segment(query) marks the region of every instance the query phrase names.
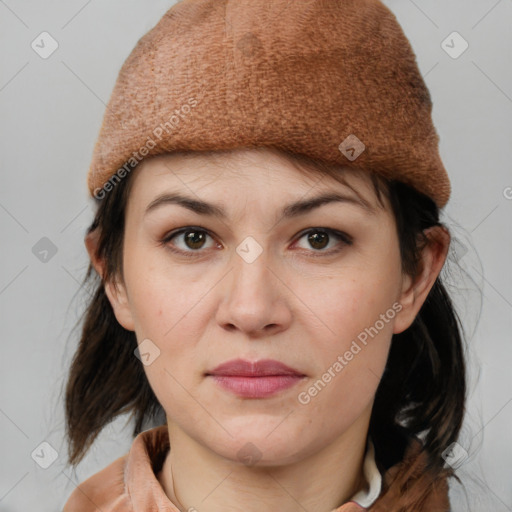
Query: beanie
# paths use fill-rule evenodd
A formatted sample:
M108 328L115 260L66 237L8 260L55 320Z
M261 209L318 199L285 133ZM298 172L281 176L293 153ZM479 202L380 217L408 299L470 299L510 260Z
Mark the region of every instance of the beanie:
M141 38L123 64L106 108L87 178L90 195L100 198L147 156L182 150L217 150L244 147L270 146L301 154L326 162L373 171L387 178L402 181L428 196L442 209L450 195L450 182L439 154L439 137L431 120L432 100L418 68L414 52L394 14L378 0L182 0L171 7L154 27Z

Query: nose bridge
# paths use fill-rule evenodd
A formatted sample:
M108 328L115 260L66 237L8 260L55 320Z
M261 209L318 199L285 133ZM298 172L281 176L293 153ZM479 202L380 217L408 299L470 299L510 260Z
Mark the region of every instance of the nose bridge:
M232 272L226 286L224 299L219 309L218 321L225 325L230 324L245 332L262 330L271 325L273 326L286 323L289 318L289 313L281 295L281 285L272 268L273 264L270 251L253 237L248 236L236 248L232 257Z
M269 267L272 263L267 246L263 245L262 237L258 237L260 241L259 243L254 236L247 236L236 248L236 254L233 255L233 272L231 290L231 296L236 300L241 300L252 299L254 307L260 307L270 301L274 295L272 289L276 285L272 282L275 278Z

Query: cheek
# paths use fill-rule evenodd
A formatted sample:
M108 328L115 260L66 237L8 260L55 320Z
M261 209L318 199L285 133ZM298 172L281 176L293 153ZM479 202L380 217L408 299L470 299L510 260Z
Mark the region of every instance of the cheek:
M394 318L396 314L396 277L388 273L388 279L384 280L374 274L363 270L357 271L352 269L335 278L324 280L317 286L313 286L311 282L304 282L301 287L296 288L297 295L301 297L308 297L305 303L311 314L303 316L307 323L303 326L309 330L310 338L315 340L315 350L328 354L333 354L350 347L351 341L357 339L363 343L374 338L387 338L392 334Z
M317 288L310 286L299 291L303 296L308 297L308 305L315 314L303 327L307 332L307 338L314 341L314 354L317 359L316 374L301 390L303 394L299 398L299 402L315 414L324 415L335 409L339 415L332 421L336 424L358 416L373 398L386 364L393 332L393 323L400 306L394 299L396 295L395 276L387 273L388 280L379 280L378 273L351 270L350 277L346 275L328 280L324 280L321 287Z
M139 254L135 251L127 262L126 273L131 309L134 320L136 337L140 343L147 339L151 341L149 345L158 356L150 365L145 365L144 369L152 388L162 404L186 404L188 397L180 385L191 388L197 384L204 369L199 366L203 361L198 347L212 317L211 311L205 311L205 279L185 273L179 269L163 262L148 251L144 254ZM198 372L190 372L190 368L195 368ZM138 260L145 264L135 264Z
M147 261L142 270L132 276L130 292L132 298L131 302L134 319L136 337L140 343L147 339L152 340L150 346L158 354L150 364L144 365L144 371L149 383L159 402L167 413L175 420L185 421L191 415L196 418L202 418L202 409L190 397L188 390L193 390L200 380L201 360L198 346L205 328L204 324L211 316L204 313L204 284L191 282L181 273L175 271L171 272ZM198 370L191 373L191 368Z
M126 271L131 310L133 315L137 337L146 337L158 340L164 347L172 340L178 341L177 350L181 341L188 346L183 337L193 338L194 331L198 333L198 320L197 313L200 309L200 304L205 292L205 282L196 275L188 275L178 266L172 266L158 250L132 251L131 257L126 260ZM176 340L176 332L179 332L179 340Z

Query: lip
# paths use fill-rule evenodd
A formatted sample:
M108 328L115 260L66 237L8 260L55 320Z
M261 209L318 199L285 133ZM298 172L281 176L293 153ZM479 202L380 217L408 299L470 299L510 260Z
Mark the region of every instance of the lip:
M276 394L295 385L305 377L303 373L278 361L269 359L252 362L241 359L236 359L221 364L214 369L204 374L210 377L219 385L224 389L241 397L248 398L265 398Z
M209 375L217 375L230 376L251 377L274 376L288 376L292 375L299 376L305 376L300 371L290 367L281 362L276 360L268 359L253 362L242 359L234 359L221 364L206 374Z

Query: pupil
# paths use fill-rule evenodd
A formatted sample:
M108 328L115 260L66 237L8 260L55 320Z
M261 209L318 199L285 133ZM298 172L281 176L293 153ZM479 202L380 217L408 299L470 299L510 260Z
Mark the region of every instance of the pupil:
M316 232L314 233L309 235L308 239L312 246L317 249L322 248L326 246L326 243L323 243L321 241L318 247L318 240L320 239L327 243L328 239L328 235L324 232Z
M203 234L198 232L187 232L186 237L186 242L190 247L190 243L192 244L191 248L197 248L201 246L201 242L204 241L203 236ZM199 242L198 246L195 245L198 241L199 238Z

